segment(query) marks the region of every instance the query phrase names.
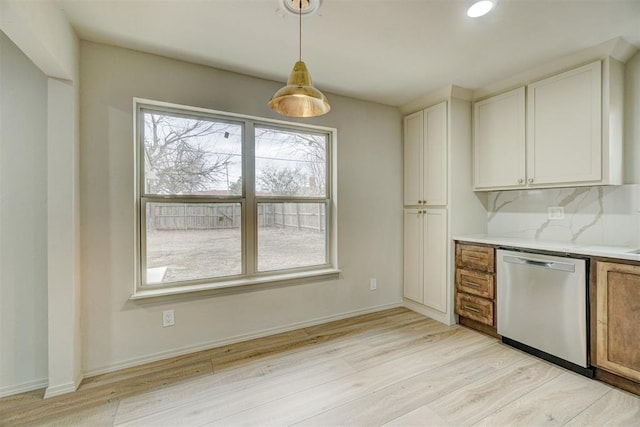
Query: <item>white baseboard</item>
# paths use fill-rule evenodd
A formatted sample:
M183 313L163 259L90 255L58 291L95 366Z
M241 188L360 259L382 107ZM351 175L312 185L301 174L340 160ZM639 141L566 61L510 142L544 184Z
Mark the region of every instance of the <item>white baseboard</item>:
M452 321L447 313L443 313L439 311L415 302L405 298L403 302L405 307L411 310L435 320L450 326L451 325L455 324L455 320Z
M70 393L75 392L83 378L83 377L79 372L74 381L62 384L52 386L48 386L45 391L44 398L46 399L57 396Z
M44 398L46 399L57 396L74 392L77 388L76 384L70 382L68 383L62 384L54 386L47 387L45 391Z
M31 381L24 383L15 385L0 387L0 398L16 394L23 393L47 387L48 383L48 378L37 380Z
M143 357L135 358L105 366L88 370L84 372L84 377L86 378L137 366L170 358L184 355L249 340L268 336L308 327L365 314L367 314L403 306L402 302L387 304L368 308L315 319L308 321L296 323L274 328L265 329L258 332L240 335L219 340L217 340L157 353Z

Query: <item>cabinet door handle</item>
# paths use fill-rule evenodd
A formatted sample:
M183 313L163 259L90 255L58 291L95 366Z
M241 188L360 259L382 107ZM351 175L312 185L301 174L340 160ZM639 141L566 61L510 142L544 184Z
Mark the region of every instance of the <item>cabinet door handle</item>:
M518 178L518 184L523 184L524 180L525 179L520 178L519 180Z
M534 181L534 179L533 178L529 178L528 181L528 183L533 183Z
M467 280L462 280L462 283L463 285L475 288L480 288L481 286L481 285L474 282L466 281Z
M477 308L466 305L465 306L464 304L463 309L477 314L481 314L482 313L481 310L477 309Z

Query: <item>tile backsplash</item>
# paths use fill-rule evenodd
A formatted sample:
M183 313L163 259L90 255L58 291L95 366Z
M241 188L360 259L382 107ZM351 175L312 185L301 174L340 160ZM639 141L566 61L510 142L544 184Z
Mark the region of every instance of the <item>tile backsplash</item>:
M532 239L604 245L639 246L640 240L640 184L618 186L560 188L556 189L541 189L489 192L488 197L488 235ZM564 219L548 219L548 207L564 207Z

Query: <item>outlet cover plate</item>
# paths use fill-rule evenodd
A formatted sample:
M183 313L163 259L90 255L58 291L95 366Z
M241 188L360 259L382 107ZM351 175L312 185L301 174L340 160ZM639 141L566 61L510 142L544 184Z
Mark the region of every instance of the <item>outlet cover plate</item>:
M564 207L560 206L556 206L552 207L548 207L548 219L551 220L560 220L564 219L565 215L564 214Z
M163 327L167 327L175 325L174 310L166 310L164 311L163 312Z

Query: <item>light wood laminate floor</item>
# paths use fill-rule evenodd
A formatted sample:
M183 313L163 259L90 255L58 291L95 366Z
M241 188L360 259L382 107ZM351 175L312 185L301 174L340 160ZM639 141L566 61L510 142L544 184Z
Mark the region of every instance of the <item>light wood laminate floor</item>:
M86 379L76 393L43 400L43 390L0 399L0 425L75 425L98 426L124 425L145 426L183 425L188 426L296 425L313 426L457 426L566 425L571 426L640 425L640 398L573 373L504 345L497 340L459 326L446 326L403 308L398 308L227 346Z

